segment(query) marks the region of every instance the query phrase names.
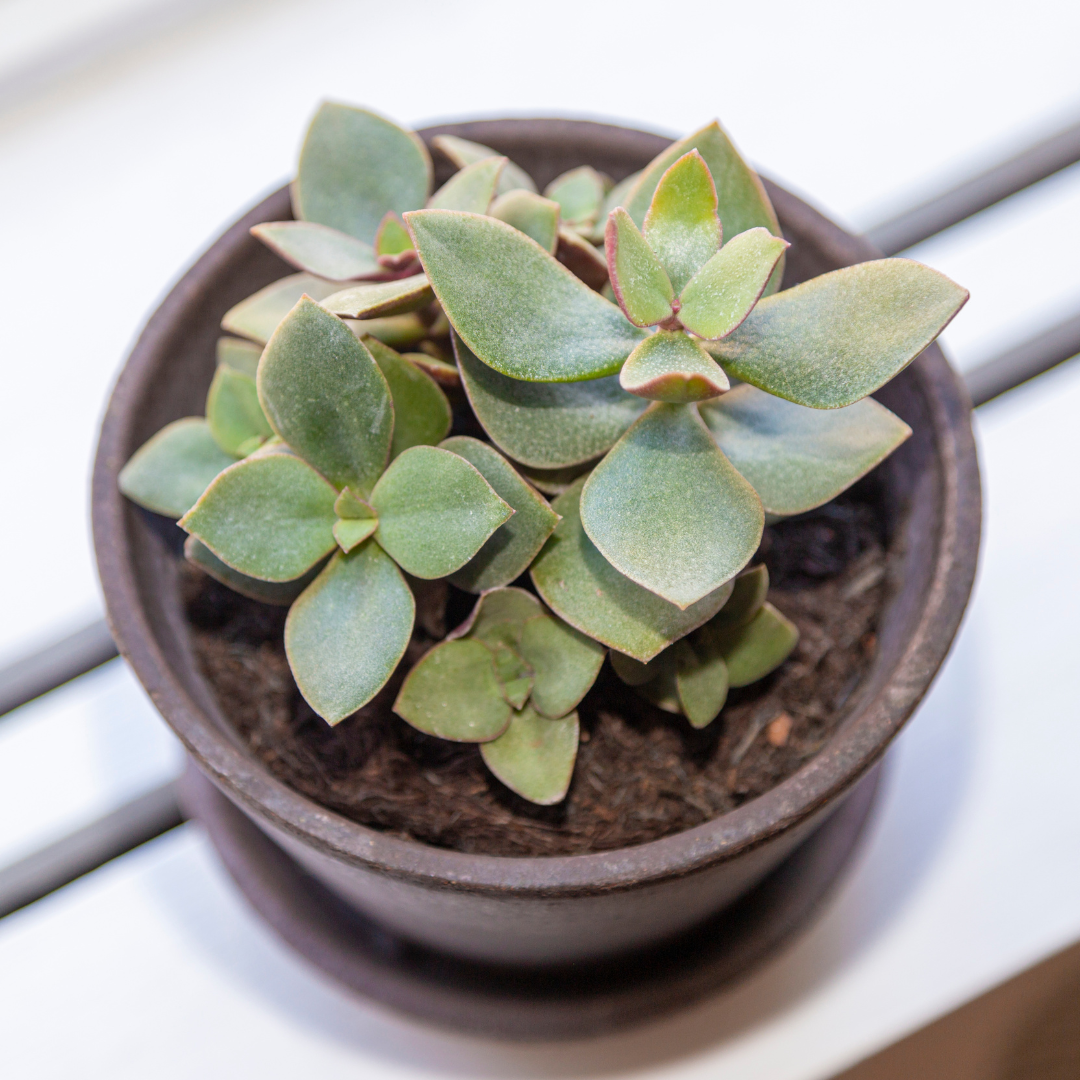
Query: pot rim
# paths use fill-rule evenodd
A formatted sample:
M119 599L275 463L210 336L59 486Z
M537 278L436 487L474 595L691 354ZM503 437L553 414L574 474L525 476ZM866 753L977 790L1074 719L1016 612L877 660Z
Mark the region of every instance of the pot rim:
M888 679L831 737L823 749L775 788L718 817L674 835L613 851L570 855L522 857L469 854L392 837L337 814L287 786L233 744L185 690L158 643L140 601L134 569L132 530L134 510L120 494L116 478L128 455L135 416L153 378L156 356L180 332L185 314L209 299L209 284L247 241L250 226L288 214L288 186L267 197L222 234L177 283L148 321L117 380L102 425L93 474L93 531L108 620L117 644L157 707L200 766L232 799L253 814L331 857L420 883L471 891L554 896L626 888L686 875L749 850L815 815L852 786L879 758L926 693L947 654L963 614L976 570L981 509L978 467L967 393L935 344L910 365L929 408L942 480L942 532L937 539L933 571L918 621ZM666 139L642 132L584 121L512 120L467 122L423 130L425 138L449 129L481 139L493 129L508 131L530 127L551 137L567 131L625 140ZM773 199L798 212L848 263L881 256L866 241L850 236L794 196L770 183Z

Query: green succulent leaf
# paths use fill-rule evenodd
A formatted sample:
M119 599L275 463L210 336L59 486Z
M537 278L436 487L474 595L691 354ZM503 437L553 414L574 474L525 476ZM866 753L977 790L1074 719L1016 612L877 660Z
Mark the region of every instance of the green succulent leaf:
M491 216L512 226L531 238L551 254L555 253L559 240L559 204L534 193L519 189L498 197L488 211Z
M371 245L337 229L307 221L285 221L260 224L252 228L251 233L287 262L298 269L335 281L345 281L375 275L381 272Z
M188 536L184 545L185 557L215 580L246 597L272 605L288 607L316 577L324 565L322 561L315 564L307 573L291 581L283 582L268 582L242 574L223 562L195 536Z
M424 656L408 674L394 704L394 711L415 728L430 735L458 742L489 742L506 731L512 709L503 696L495 671L492 652L482 642L456 638L437 645Z
M221 449L235 458L243 455L242 448L254 441L256 445L274 434L259 403L255 379L226 365L219 365L208 392L206 406L206 416L211 432Z
M731 597L717 615L698 633L705 634L713 630L740 627L751 621L757 614L765 602L769 586L769 577L767 568L763 563L740 573L734 580L734 587Z
M586 532L605 558L630 579L683 610L703 599L733 577L750 560L760 543L765 519L759 497L718 448L692 406L653 404L588 477L581 496L581 519Z
M631 174L617 183L610 189L605 197L602 209L597 221L589 237L594 243L603 243L605 238L605 229L611 212L619 206L625 206L628 196L641 177L641 170Z
M709 350L731 374L772 394L812 408L833 409L853 404L890 380L930 344L967 301L968 292L937 271L907 259L881 259L830 272L762 300L735 333Z
M675 161L661 177L644 220L643 233L647 242L665 269L675 292L680 293L685 285L719 250L722 238L721 222L717 212L717 194L711 173L699 152L695 148Z
M710 625L702 629L695 642L699 654L710 656L721 655L726 662L731 688L746 686L763 678L782 664L796 646L799 635L797 627L766 600L750 621L734 628Z
M460 169L487 158L498 156L497 152L486 146L453 135L439 135L431 141L441 151ZM503 194L513 190L520 189L535 192L536 188L532 179L526 171L508 159L497 184L497 194Z
M270 582L290 581L303 574L334 547L334 505L338 492L307 463L289 453L273 453L246 459L220 473L180 522L181 527L201 540L220 559L238 572Z
M877 465L912 434L909 426L869 396L843 408L832 410L811 409L764 392L744 383L722 398L701 407L701 414L722 451L757 491L767 512L785 516L801 513L828 502Z
M516 648L520 641L522 628L527 620L544 613L543 605L530 593L518 587L496 588L485 593L479 598L468 619L447 637L453 638L464 636L472 637L489 642L502 641ZM510 637L505 636L505 628L508 624L511 628Z
M371 539L348 554L335 553L323 571L292 605L285 626L285 649L298 687L313 710L333 725L367 704L385 685L405 653L411 637L415 611L414 597L397 566Z
M358 496L369 493L387 462L394 423L394 412L388 384L369 352L338 319L310 299L303 298L275 331L260 361L257 381L261 406L277 434L338 488L351 487Z
M578 717L575 711L558 720L547 719L528 706L523 711L514 714L505 732L498 738L481 746L481 754L486 765L499 780L518 795L538 805L553 805L565 798L572 777L580 735Z
M765 228L754 228L733 238L704 265L683 288L680 299L679 321L688 329L706 339L722 339L742 324L758 301L780 258L788 246L787 242L771 235Z
M514 649L502 643L493 646L493 658L497 677L505 700L515 709L521 709L528 699L533 687L533 674L531 669Z
M266 344L279 324L305 294L316 302L340 291L340 283L326 281L305 273L289 275L263 288L230 309L223 318L221 325L224 330L262 345Z
M578 477L591 470L596 462L588 462L574 466L570 466L560 469L541 469L515 463L518 472L523 476L539 491L550 496L562 494Z
M262 351L262 346L244 339L223 336L217 340L216 355L218 367L224 366L255 379L258 364Z
M715 121L697 132L674 143L643 170L631 190L623 196L622 203L638 226L643 224L655 191L669 167L691 150L698 150L710 170L718 195L718 211L722 224L722 235L731 238L752 228L765 227L775 236L781 236L779 224L767 194L758 176L742 158L720 125ZM779 288L782 271L782 261L774 273L767 290L772 292Z
M409 360L377 340L369 338L364 343L371 353L389 385L394 407L394 424L391 448L391 459L395 458L405 450L418 445L436 445L448 434L452 420L452 410L444 392L432 378Z
M700 657L689 641L685 640L676 644L673 649L676 674L675 681L677 695L681 710L694 728L703 729L714 720L725 704L730 683L728 668L722 656L716 655Z
M372 491L370 502L380 520L375 539L408 574L425 579L444 577L463 567L479 550L495 530L514 514L514 509L501 499L476 468L456 454L434 447L418 445L404 452L391 463Z
M476 468L499 496L515 511L514 516L493 534L470 561L450 577L451 583L466 591L477 593L507 585L526 570L558 522L558 517L548 504L493 447L474 438L459 436L443 440L441 447L463 458Z
M418 309L430 303L434 295L425 275L421 273L392 281L367 283L350 287L324 299L321 304L326 310L344 318L363 320L384 316L401 315Z
M646 664L636 659L613 649L609 653L612 666L619 678L626 684L632 687L642 686L659 676L666 653L662 653Z
M673 287L661 262L626 211L618 207L609 218L606 234L606 247L609 276L614 292L625 315L635 326L646 327L665 321L672 316Z
M208 424L203 418L190 417L172 422L158 432L136 452L120 472L118 480L120 491L135 503L154 512L178 519L192 507L216 476L224 469L235 463L235 457L224 452L213 437Z
M542 599L565 621L589 637L645 663L716 614L732 593L730 582L683 610L624 576L604 558L582 528L579 505L585 478L581 478L553 502L553 509L563 517L530 569L532 579Z
M533 671L535 680L532 689L532 705L541 715L554 719L563 716L576 707L594 683L602 666L606 652L603 646L557 618L549 615L539 615L525 622L521 634L520 653Z
M404 358L431 377L439 386L455 388L461 385L460 375L455 365L424 352L410 352L402 354Z
M368 503L358 498L346 488L340 492L334 504L334 512L339 518L360 520L377 518L375 512Z
M378 524L377 519L371 518L364 519L350 518L342 518L335 522L333 529L333 535L338 545L344 553L348 553L374 533Z
M572 229L589 230L598 222L603 207L607 184L604 177L590 166L580 166L562 174L548 185L544 192L545 197L559 204L562 218Z
M480 160L466 166L453 176L428 200L427 209L485 214L494 199L500 174L508 161L505 157L496 156Z
M618 375L575 383L532 383L508 377L481 362L455 334L454 345L464 388L476 416L492 440L512 458L531 468L562 469L592 460L608 450L647 407L641 399L622 390Z
M540 382L570 382L616 373L644 332L629 324L619 309L588 287L535 242L516 229L489 217L428 209L406 215L424 266L438 299L457 332L481 361L510 378Z
M665 331L661 330L637 346L625 363L619 377L621 386L630 393L643 398L672 403L687 403L716 397L729 389L730 384L726 374L698 342L681 331Z
M601 292L606 286L610 287L608 268L605 256L580 234L566 227L560 227L555 252L557 260L594 291Z
M398 350L407 348L425 338L428 333L428 327L415 311L405 314L379 318L353 321L349 320L345 324L355 336L361 339L372 337Z
M679 698L676 657L677 644L649 664L656 667L656 675L646 683L633 687L636 693L659 708L675 715L683 715L683 708Z
M302 148L293 199L297 218L334 228L371 244L386 212L401 213L423 206L431 187L432 167L430 157L420 138L372 112L329 102L322 104L311 123Z
M377 256L390 255L398 255L413 250L412 238L400 217L392 211L388 211L381 221L375 237L375 252Z

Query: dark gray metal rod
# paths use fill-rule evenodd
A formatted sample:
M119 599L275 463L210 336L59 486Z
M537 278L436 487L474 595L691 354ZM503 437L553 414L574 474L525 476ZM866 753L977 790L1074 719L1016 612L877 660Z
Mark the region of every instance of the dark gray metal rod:
M892 255L932 236L1080 160L1080 122L1031 147L1006 161L899 215L868 230L865 236L887 255Z

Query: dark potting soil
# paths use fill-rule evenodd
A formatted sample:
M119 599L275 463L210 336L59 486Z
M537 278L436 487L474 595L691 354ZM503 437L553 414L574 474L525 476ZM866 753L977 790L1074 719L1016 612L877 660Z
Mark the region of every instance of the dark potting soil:
M390 834L464 852L511 856L561 855L608 850L654 840L703 823L771 789L815 754L835 729L875 650L875 626L885 598L888 574L881 515L870 484L866 483L813 513L767 528L757 560L766 562L772 580L769 600L797 624L801 636L796 650L779 670L755 685L732 692L719 718L703 732L640 699L605 663L596 684L580 705L581 745L569 796L558 806L539 808L513 794L487 771L475 746L450 743L419 733L390 711L404 672L469 611L474 598L439 583L416 582L418 619L410 649L391 683L367 706L332 729L310 709L295 687L282 646L285 610L247 600L184 563L185 600L200 661L227 715L256 756L283 782L343 816Z

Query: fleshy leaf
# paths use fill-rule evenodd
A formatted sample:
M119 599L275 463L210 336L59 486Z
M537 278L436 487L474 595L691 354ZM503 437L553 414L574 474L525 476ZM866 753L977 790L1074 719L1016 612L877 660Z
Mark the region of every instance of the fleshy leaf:
M675 161L662 176L644 220L643 235L665 269L675 293L679 293L687 283L719 250L722 238L721 223L717 211L717 195L711 173L696 148Z
M698 633L705 634L711 630L740 627L751 621L757 614L765 602L769 586L769 577L767 568L763 563L739 574L734 581L734 588L730 599L715 617Z
M235 457L224 452L214 439L207 422L202 418L191 417L172 422L157 433L135 453L120 472L118 482L121 492L135 503L154 512L178 519L192 507L216 476L224 469L235 463Z
M612 649L609 654L612 666L619 678L626 684L632 687L642 686L659 676L665 653L648 662L644 663L617 650Z
M377 516L369 504L358 498L345 487L339 494L334 504L334 512L339 518L360 520L361 519L373 519Z
M243 456L241 448L255 440L254 446L271 436L273 432L259 403L255 379L226 365L219 365L207 394L206 415L211 433L223 451L235 457Z
M334 504L337 494L333 487L305 462L291 454L275 453L238 462L219 474L179 523L186 531L196 536L226 564L246 575L268 581L289 581L303 574L334 547Z
M263 345L267 343L277 327L304 295L318 301L340 291L340 283L326 281L303 272L283 278L263 288L230 309L222 319L222 329Z
M455 453L429 446L418 446L407 450L394 460L373 489L370 501L380 520L375 539L410 575L426 579L444 577L461 568L474 556L493 532L513 515L513 509L499 497L477 469Z
M524 465L519 462L515 463L517 470L539 491L550 496L561 495L580 476L589 471L595 464L594 460L574 466L557 469L542 469Z
M496 674L505 700L515 709L521 709L528 699L533 687L533 675L531 669L512 647L500 643L493 646L493 657Z
M298 687L310 706L330 724L335 724L368 703L388 681L404 654L411 638L415 609L413 595L396 565L371 539L347 555L338 552L292 606L285 625L285 650Z
M341 550L347 554L374 533L378 524L377 520L373 518L360 519L354 518L344 518L336 521L333 527L333 535Z
M788 246L787 242L771 235L765 228L755 228L734 237L703 266L683 288L680 299L679 321L688 329L706 339L719 339L731 333L746 319L759 299L778 261Z
M517 587L495 589L482 595L477 601L467 620L447 636L451 638L469 636L484 640L505 640L516 648L520 640L521 630L527 620L543 613L543 607L533 594ZM509 640L502 636L502 627L508 623L514 628Z
M439 135L432 140L433 144L447 156L459 169L487 158L498 156L497 152L486 146L453 135ZM536 192L535 183L526 171L508 159L497 184L497 195L518 189Z
M726 700L730 683L728 669L724 659L718 655L699 657L689 641L685 640L676 644L673 648L676 671L676 689L681 710L693 727L700 729L709 725L721 711Z
M481 745L481 754L486 765L499 780L518 795L538 805L553 805L565 798L572 777L580 735L578 717L576 711L559 720L552 720L540 715L527 705L523 711L514 714L504 734L495 740Z
M365 343L383 374L389 386L394 406L394 424L391 448L391 460L413 445L437 445L449 432L452 420L451 407L444 393L431 377L392 349L375 339L367 339Z
M553 509L563 517L531 568L531 577L541 597L562 619L586 635L644 663L712 617L723 606L733 590L729 582L684 610L637 584L614 568L600 553L582 528L579 510L581 490L586 480L582 478L554 501Z
M466 166L448 180L428 201L427 208L448 211L461 211L485 215L494 198L499 177L507 161L504 157L495 156L483 159Z
M647 327L664 321L672 316L673 287L660 261L625 210L619 207L610 216L606 232L606 247L608 268L612 286L625 315L636 326Z
M818 277L760 301L740 328L724 341L712 345L709 351L730 373L770 393L813 408L832 409L849 405L873 392L896 375L934 340L968 299L968 292L939 272L907 259L883 259L847 267Z
M511 708L502 695L496 675L491 651L478 640L449 640L437 645L424 656L408 674L394 704L394 711L416 729L440 738L461 742L486 742L496 738L505 731L511 715Z
M604 243L606 226L611 212L617 207L625 205L630 193L641 177L641 170L629 175L614 185L605 197L601 213L589 237L594 243Z
M655 404L641 417L590 475L581 495L581 519L586 532L605 558L629 578L682 609L698 602L732 578L750 560L760 543L764 522L762 504L753 489L721 453L692 406Z
M581 633L561 620L549 615L541 615L527 621L522 630L520 653L533 670L535 679L532 691L532 706L544 716L554 719L562 716L574 709L592 686L602 666L606 651L602 645Z
M651 663L656 667L656 675L646 683L633 687L636 693L659 708L675 715L682 715L683 711L678 692L677 667L675 660L675 645Z
M460 375L456 366L430 354L421 352L402 353L403 357L430 377L441 387L459 387L461 383Z
M251 233L287 262L298 269L335 281L344 281L380 274L382 270L376 261L375 252L371 245L336 229L310 221L285 221L260 224L252 228Z
M261 359L257 379L260 402L275 431L284 441L339 488L349 486L360 496L369 493L387 462L395 416L388 385L370 353L337 318L309 299L302 299L276 330Z
M403 349L415 344L427 336L429 328L415 311L406 314L363 320L349 320L344 323L355 336L361 339L370 336L396 349Z
M450 577L451 583L466 591L476 593L507 585L526 570L557 524L558 517L548 504L493 447L474 438L461 436L445 440L441 446L463 458L477 469L501 498L515 510L514 516L493 534L467 564Z
M363 320L384 316L401 315L418 309L430 303L434 295L425 275L421 274L386 282L368 283L354 286L333 294L322 301L321 306L334 314L345 318Z
M568 382L616 373L644 333L627 322L621 311L578 279L536 243L512 227L489 217L426 209L406 216L434 291L457 332L480 360L510 378L547 382Z
M195 536L188 536L184 545L184 552L187 559L220 583L248 598L272 605L288 607L316 577L325 564L321 560L301 577L285 582L268 582L242 574L223 562Z
M379 225L387 211L400 213L423 206L431 186L432 166L427 150L417 136L370 112L331 102L322 103L309 128L301 151L297 180L292 193L297 218L326 225L372 244Z
M563 227L558 230L557 246L555 252L556 259L593 290L599 292L609 285L609 274L606 259L587 239L570 229Z
M562 218L572 229L590 230L599 220L605 197L605 178L590 166L580 166L562 174L549 184L544 193L545 197L559 204Z
M731 238L749 229L760 226L766 228L776 237L782 234L772 205L758 176L742 158L720 125L715 121L697 132L674 143L644 169L630 191L625 195L622 203L638 225L643 223L655 191L663 175L674 162L693 149L698 149L710 171L718 194L718 211L722 224L723 236ZM779 288L782 271L782 262L775 271L767 291L772 292Z
M661 330L637 346L625 363L619 377L621 386L630 393L643 398L672 403L685 403L713 398L729 390L730 384L724 371L697 342L681 331L665 331Z
M388 211L381 221L375 237L375 254L378 256L403 254L413 249L412 239L401 218L395 213Z
M785 516L801 513L826 503L872 469L911 435L909 426L870 397L836 410L811 409L764 392L744 383L720 399L703 406L700 412L722 451L757 491L767 512Z
M696 643L699 653L710 655L721 654L727 664L731 688L742 687L757 681L776 669L790 654L798 642L799 633L795 625L769 603L765 602L750 622L735 628L714 627L710 625L702 630Z
M258 363L262 352L262 346L251 341L233 337L222 337L217 340L216 353L217 364L249 376L254 379L256 375Z
M534 193L518 189L498 197L488 211L490 215L512 226L531 238L551 254L555 253L558 244L559 226L559 204Z

